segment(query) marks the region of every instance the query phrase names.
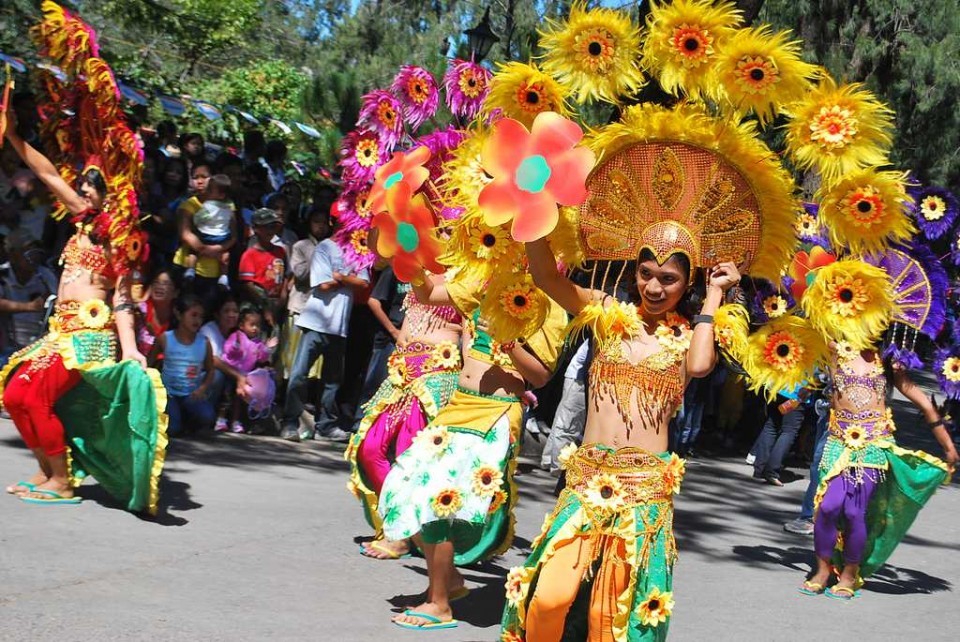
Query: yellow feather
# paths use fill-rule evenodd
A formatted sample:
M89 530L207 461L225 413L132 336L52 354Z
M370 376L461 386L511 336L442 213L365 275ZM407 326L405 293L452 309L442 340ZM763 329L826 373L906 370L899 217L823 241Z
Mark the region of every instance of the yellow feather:
M747 343L749 332L749 313L744 306L737 304L727 304L720 307L714 314L714 332L717 342L723 351L736 361L742 363L747 353Z
M773 400L778 392L793 389L800 385L808 385L815 381L814 376L815 369L827 363L828 353L826 342L806 319L788 315L769 322L748 338L745 357L741 363L748 375L748 385L751 390L764 393L768 400Z
M515 119L530 128L537 115L545 111L553 111L565 116L569 115L570 111L566 103L568 90L550 75L543 72L537 65L532 63L509 62L500 64L491 81L490 91L484 103L483 114L489 118L499 111L502 116Z

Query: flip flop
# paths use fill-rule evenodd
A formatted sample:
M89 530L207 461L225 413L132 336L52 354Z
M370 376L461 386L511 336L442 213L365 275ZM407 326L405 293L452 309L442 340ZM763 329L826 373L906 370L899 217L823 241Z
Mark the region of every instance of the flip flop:
M458 627L458 621L453 619L445 621L431 615L411 610L405 610L403 615L420 618L427 621L421 624L416 624L394 621L393 623L402 628L413 630L426 630L449 629Z
M859 596L859 591L846 587L839 587L835 586L825 592L825 595L829 598L838 600L848 602Z
M382 540L377 540L368 545L373 549L386 555L386 558L373 556L368 553L366 548L361 544L359 548L361 555L368 558L378 560L389 560L406 559L412 557L410 552L401 555L390 549L384 546L379 542Z
M824 593L825 587L818 583L807 580L797 589L802 594L810 596L816 596Z
M19 481L14 484L7 487L6 490L7 493L13 495L18 495L24 492L33 492L36 487L37 486L26 481ZM27 490L21 491L13 490L17 488L23 488Z
M35 489L29 492L40 494L45 496L45 498L39 498L20 496L21 500L27 503L36 504L80 504L83 499L77 496L69 497L65 497L58 492L40 489Z

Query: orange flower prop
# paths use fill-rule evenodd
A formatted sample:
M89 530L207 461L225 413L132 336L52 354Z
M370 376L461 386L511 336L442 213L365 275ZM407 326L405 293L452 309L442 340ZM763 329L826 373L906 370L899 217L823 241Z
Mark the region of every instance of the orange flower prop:
M404 183L410 187L410 193L414 194L429 177L429 171L424 166L431 156L430 150L425 146L420 146L410 152L395 152L390 161L378 168L375 174L375 180L367 199L366 208L374 215L383 212L387 206L387 193L390 188L400 183Z
M421 268L437 274L444 272L444 268L437 260L441 250L441 245L434 231L435 223L433 215L421 197L413 198L411 187L408 183L401 181L389 188L386 193L386 210L374 215L373 226L378 229L376 244L376 252L384 258L391 259L396 277L403 282L410 282L420 275Z
M820 246L814 246L809 253L805 251L800 251L795 254L789 269L789 275L793 282L790 287L791 293L795 301L800 301L804 293L813 281L817 270L836 261L836 257Z
M478 202L486 223L495 227L512 220L511 235L519 242L534 241L547 235L556 227L559 217L558 203L570 206L581 204L587 197L586 178L593 166L595 158L592 150L577 145L584 135L578 124L552 111L537 115L530 132L522 123L512 119L502 119L494 124L494 130L483 149L482 156L483 169L494 178L479 194Z

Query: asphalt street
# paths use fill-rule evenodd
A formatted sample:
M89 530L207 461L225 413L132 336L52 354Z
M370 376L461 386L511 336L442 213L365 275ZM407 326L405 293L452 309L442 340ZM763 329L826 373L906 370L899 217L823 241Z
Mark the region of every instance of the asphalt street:
M506 571L522 560L553 502L554 479L525 465L518 480L522 493L515 544L506 556L463 571L473 593L454 607L461 627L449 631L411 632L392 627L389 618L403 599L426 588L424 560L376 561L359 556L357 542L370 534L358 504L346 490L347 473L340 446L325 443L291 444L269 437L222 435L173 442L169 452L162 488L162 512L156 520L141 519L122 510L90 480L79 490L85 501L79 506L36 506L0 496L0 640L340 640L349 642L424 639L467 641L497 640ZM736 459L693 459L677 503L676 525L681 557L675 570L675 608L670 640L828 640L832 639L955 640L960 626L960 603L954 589L960 582L960 489L956 482L937 493L885 568L868 582L862 597L848 604L796 592L812 561L812 539L784 533L781 524L795 516L807 481L802 477L780 489L750 480L751 467ZM31 472L31 462L10 421L0 421L0 472L4 486ZM911 413L898 409L901 444L939 451Z

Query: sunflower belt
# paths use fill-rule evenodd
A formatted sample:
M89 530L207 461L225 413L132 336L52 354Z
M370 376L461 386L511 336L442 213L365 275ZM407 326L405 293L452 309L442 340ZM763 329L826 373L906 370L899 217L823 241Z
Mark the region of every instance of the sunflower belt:
M830 434L844 442L847 447L858 449L871 444L877 441L893 439L895 428L889 409L884 412L878 411L866 411L858 413L851 413L843 411L835 411L831 413L828 430Z
M415 341L402 346L398 345L388 359L388 375L390 380L394 385L401 386L411 383L425 375L440 372L460 372L461 362L458 346L451 342L443 342L436 344L429 344L419 341Z
M591 444L583 446L572 455L566 466L567 488L573 492L587 505L599 512L619 512L643 504L672 501L675 482L667 462L648 452L637 448L625 448L614 451Z

